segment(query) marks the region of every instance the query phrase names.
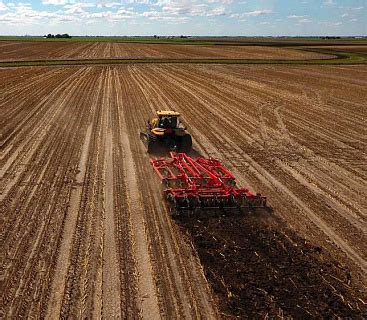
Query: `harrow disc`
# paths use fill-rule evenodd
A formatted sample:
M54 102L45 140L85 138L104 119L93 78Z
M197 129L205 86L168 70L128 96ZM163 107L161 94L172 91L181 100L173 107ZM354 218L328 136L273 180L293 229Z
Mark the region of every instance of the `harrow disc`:
M150 161L152 165L165 187L164 192L170 207L177 211L194 211L198 209L219 209L262 208L266 207L266 198L260 194L253 194L247 188L237 188L234 175L217 160L212 158L201 158L194 159L183 153L170 152L171 159L159 158Z

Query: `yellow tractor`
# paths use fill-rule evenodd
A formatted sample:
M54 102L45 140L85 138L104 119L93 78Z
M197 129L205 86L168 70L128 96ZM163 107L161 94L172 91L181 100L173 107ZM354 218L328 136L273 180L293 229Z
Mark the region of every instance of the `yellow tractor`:
M186 153L191 151L192 147L192 142L191 135L186 131L186 127L179 121L180 113L173 111L157 111L157 117L147 123L146 131L139 134L141 138L147 147L147 153L154 153L159 151L163 148L171 151L184 152Z

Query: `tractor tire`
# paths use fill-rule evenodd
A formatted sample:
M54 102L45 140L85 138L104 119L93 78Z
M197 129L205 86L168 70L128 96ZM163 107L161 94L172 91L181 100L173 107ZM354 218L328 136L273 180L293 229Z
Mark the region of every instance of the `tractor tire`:
M178 147L178 151L181 152L187 153L191 151L192 149L192 139L190 134L183 135L185 136L180 137L180 139Z
M147 152L151 154L156 152L157 150L158 144L157 137L151 134L147 134Z

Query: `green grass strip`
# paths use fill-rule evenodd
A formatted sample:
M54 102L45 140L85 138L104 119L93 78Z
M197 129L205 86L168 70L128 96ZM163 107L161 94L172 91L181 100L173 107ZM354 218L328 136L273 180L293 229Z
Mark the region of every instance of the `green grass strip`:
M72 60L41 60L19 61L8 61L0 62L0 67L12 67L35 66L52 66L75 65L108 65L131 64L264 64L268 65L270 64L277 65L275 64L288 65L340 65L367 64L367 57L358 54L354 54L345 58L341 58L313 60L273 60L251 59L94 59Z

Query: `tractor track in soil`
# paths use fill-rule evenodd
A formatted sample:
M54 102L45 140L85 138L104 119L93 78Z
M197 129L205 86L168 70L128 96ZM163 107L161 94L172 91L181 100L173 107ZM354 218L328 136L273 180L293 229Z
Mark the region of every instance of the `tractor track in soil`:
M253 315L280 315L297 315L297 311L318 315L345 315L348 308L357 316L366 311L366 291L359 291L367 284L366 193L366 171L365 106L367 71L364 67L306 66L218 66L132 65L128 66L0 69L0 109L2 113L0 137L0 200L1 232L0 317L153 318L219 318L217 305L222 316L247 315L239 297L257 305ZM247 217L231 218L220 226L212 220L190 218L186 221L173 221L162 198L160 184L152 169L138 134L155 110L174 109L181 112L193 136L195 153L218 158L238 177L238 183L266 195L274 212L264 220L254 221ZM320 292L331 286L336 294L316 306L311 302L312 290L299 297L303 312L295 305L282 303L288 293L273 291L260 281L270 269L259 268L255 279L263 297L259 299L242 295L244 291L232 280L237 277L235 265L244 273L246 264L237 254L239 242L243 254L254 263L249 240L239 232L241 223L245 223L248 234L256 233L256 228L264 228L257 238L260 258L274 240L278 248L288 248L297 266L289 277L298 285L316 286L321 278ZM309 276L302 280L302 273L308 266L313 270L326 269L320 278ZM282 253L277 261L271 259L276 274L282 271L287 255ZM111 54L115 48L107 45L102 54ZM239 241L224 252L223 245ZM291 246L287 241L298 244L300 251ZM319 247L323 254L314 257ZM339 308L329 311L334 302ZM213 235L218 241L208 243ZM220 254L229 255L224 262Z

